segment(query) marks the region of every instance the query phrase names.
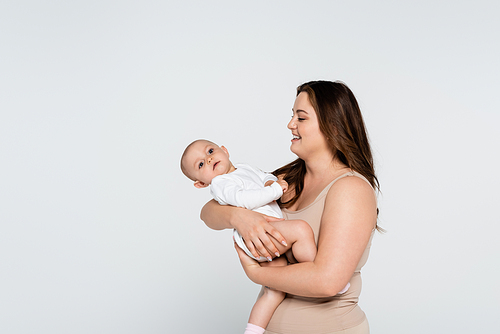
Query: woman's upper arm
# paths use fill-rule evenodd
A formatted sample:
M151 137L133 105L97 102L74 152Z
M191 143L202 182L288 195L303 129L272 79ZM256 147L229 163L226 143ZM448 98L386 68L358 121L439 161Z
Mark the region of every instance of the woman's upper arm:
M336 293L342 289L350 279L355 270L368 243L372 232L376 225L377 213L377 208L375 192L367 182L358 177L345 177L334 184L327 195L321 222L318 244L318 251L315 261L322 269L324 280L324 289Z

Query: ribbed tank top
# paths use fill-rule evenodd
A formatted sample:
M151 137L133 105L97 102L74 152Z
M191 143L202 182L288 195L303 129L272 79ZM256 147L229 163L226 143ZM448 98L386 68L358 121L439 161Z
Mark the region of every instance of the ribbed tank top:
M350 289L344 294L326 298L313 298L297 296L288 294L284 301L279 305L272 318L265 333L270 334L322 334L333 333L359 325L365 320L366 316L358 305L358 301L362 286L360 272L368 258L371 243L375 229L371 235L370 239L350 281ZM344 177L353 176L359 177L369 183L361 174L351 171L340 176L327 185L314 201L306 207L296 211L282 210L285 219L290 220L301 219L309 223L313 230L317 242L326 195L335 182Z

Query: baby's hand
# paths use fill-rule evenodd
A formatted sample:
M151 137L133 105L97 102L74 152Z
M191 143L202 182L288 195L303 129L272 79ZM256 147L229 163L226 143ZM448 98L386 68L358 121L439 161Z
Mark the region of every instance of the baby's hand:
M276 181L270 180L266 182L264 186L266 187L269 186L270 186Z
M281 179L277 180L279 181L276 181L281 187L283 191L284 194L286 192L288 188L288 184L285 180Z

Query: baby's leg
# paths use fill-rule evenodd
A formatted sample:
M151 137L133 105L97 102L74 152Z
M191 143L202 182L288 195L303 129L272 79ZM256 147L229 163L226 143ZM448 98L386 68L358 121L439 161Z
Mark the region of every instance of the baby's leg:
M252 309L249 319L249 324L255 325L260 327L265 330L274 312L279 305L285 297L285 293L280 291L275 290L265 287L262 296L257 300ZM261 265L264 266L286 266L287 262L285 258L277 258L270 262L262 262Z
M289 246L284 246L273 240L273 241L280 252L280 254L284 254L287 250L291 249L295 258L298 262L312 262L316 255L317 249L312 229L308 223L302 220L287 220L283 221L273 222L271 224L283 235Z

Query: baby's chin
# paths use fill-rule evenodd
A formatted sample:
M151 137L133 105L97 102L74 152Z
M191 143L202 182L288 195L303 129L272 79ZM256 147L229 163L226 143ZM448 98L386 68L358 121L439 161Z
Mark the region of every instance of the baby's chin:
M213 178L211 180L210 179L208 184L211 184L214 178L216 178L218 176L227 174L226 172L222 171L218 171L218 172L214 174Z

